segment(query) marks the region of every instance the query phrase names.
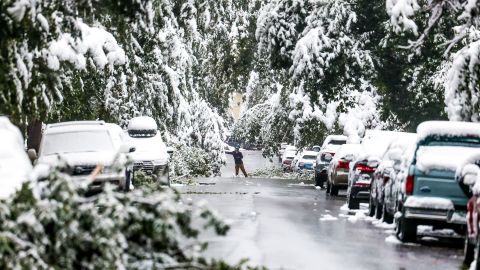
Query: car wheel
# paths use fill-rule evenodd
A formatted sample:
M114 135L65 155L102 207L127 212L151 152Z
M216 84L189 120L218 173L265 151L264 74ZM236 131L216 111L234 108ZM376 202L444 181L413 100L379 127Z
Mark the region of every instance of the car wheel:
M393 222L393 216L389 214L387 210L386 211L386 206L387 205L383 204L382 211L383 217L383 221L387 223L388 224L392 224Z
M333 184L331 184L330 187L330 194L333 196L338 196L338 187Z
M377 205L375 213L375 218L380 220L382 218L383 210L383 204L381 204L377 202Z
M349 195L348 204L348 208L351 209L359 209L359 202L354 199L350 196Z
M329 194L331 193L331 186L329 182L327 181L326 189L326 193Z
M416 240L417 230L417 225L410 220L407 219L402 216L398 220L397 224L396 225L396 234L398 239L403 242L412 242Z
M466 234L465 233L464 250L464 257L463 264L466 266L470 266L475 257L475 243L472 243L472 242L468 236L468 230Z
M376 209L373 201L372 196L370 196L369 203L369 209L368 214L371 218L372 217L375 215L375 209Z

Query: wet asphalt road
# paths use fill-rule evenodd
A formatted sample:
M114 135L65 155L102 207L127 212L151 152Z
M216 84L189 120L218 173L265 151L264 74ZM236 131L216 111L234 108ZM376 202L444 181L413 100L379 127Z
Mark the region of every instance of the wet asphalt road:
M399 244L394 237L392 228L364 216L363 211L353 212L345 208L345 195L337 197L326 196L325 190L317 190L309 183L300 184L298 181L288 180L250 178L232 178L232 166L230 162L223 172L224 177L198 180L202 185L181 187L178 189L193 201L206 200L210 206L231 222L232 229L226 237L209 235L204 237L210 244L206 255L233 263L248 257L250 265L263 265L273 269L462 269L461 265L463 240L457 237L448 235L448 232L432 232L424 229L417 244ZM245 152L245 163L247 171L271 165L257 152Z

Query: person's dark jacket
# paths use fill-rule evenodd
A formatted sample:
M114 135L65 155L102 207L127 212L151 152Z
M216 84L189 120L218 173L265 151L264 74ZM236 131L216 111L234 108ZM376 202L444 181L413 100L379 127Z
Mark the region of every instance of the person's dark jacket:
M241 164L243 164L243 154L239 151L236 151L232 152L233 157L236 165Z

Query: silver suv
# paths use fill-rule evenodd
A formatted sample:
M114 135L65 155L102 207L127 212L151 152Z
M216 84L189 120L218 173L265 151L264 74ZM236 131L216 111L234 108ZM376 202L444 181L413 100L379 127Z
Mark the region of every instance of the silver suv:
M108 124L102 121L79 121L77 122L67 122L47 125L43 135L36 163L54 166L60 161L66 162L67 168L67 173L71 175L73 179L92 179L89 187L89 191L97 191L102 190L103 186L107 182L118 186L120 190L128 191L131 187L131 177L132 173L130 168L114 168L116 162L122 163L126 158L126 154L136 149L123 144L121 128L113 124ZM36 152L30 154L36 157ZM34 152L34 150L29 150L29 152ZM119 128L112 128L115 126Z

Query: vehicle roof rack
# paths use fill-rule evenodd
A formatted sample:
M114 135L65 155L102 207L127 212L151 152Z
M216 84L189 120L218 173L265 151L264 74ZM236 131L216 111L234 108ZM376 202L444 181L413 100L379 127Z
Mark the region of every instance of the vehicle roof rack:
M68 122L64 122L52 124L48 124L47 127L47 128L60 127L68 126L72 126L77 125L75 126L82 125L105 125L105 122L103 121L70 121Z

